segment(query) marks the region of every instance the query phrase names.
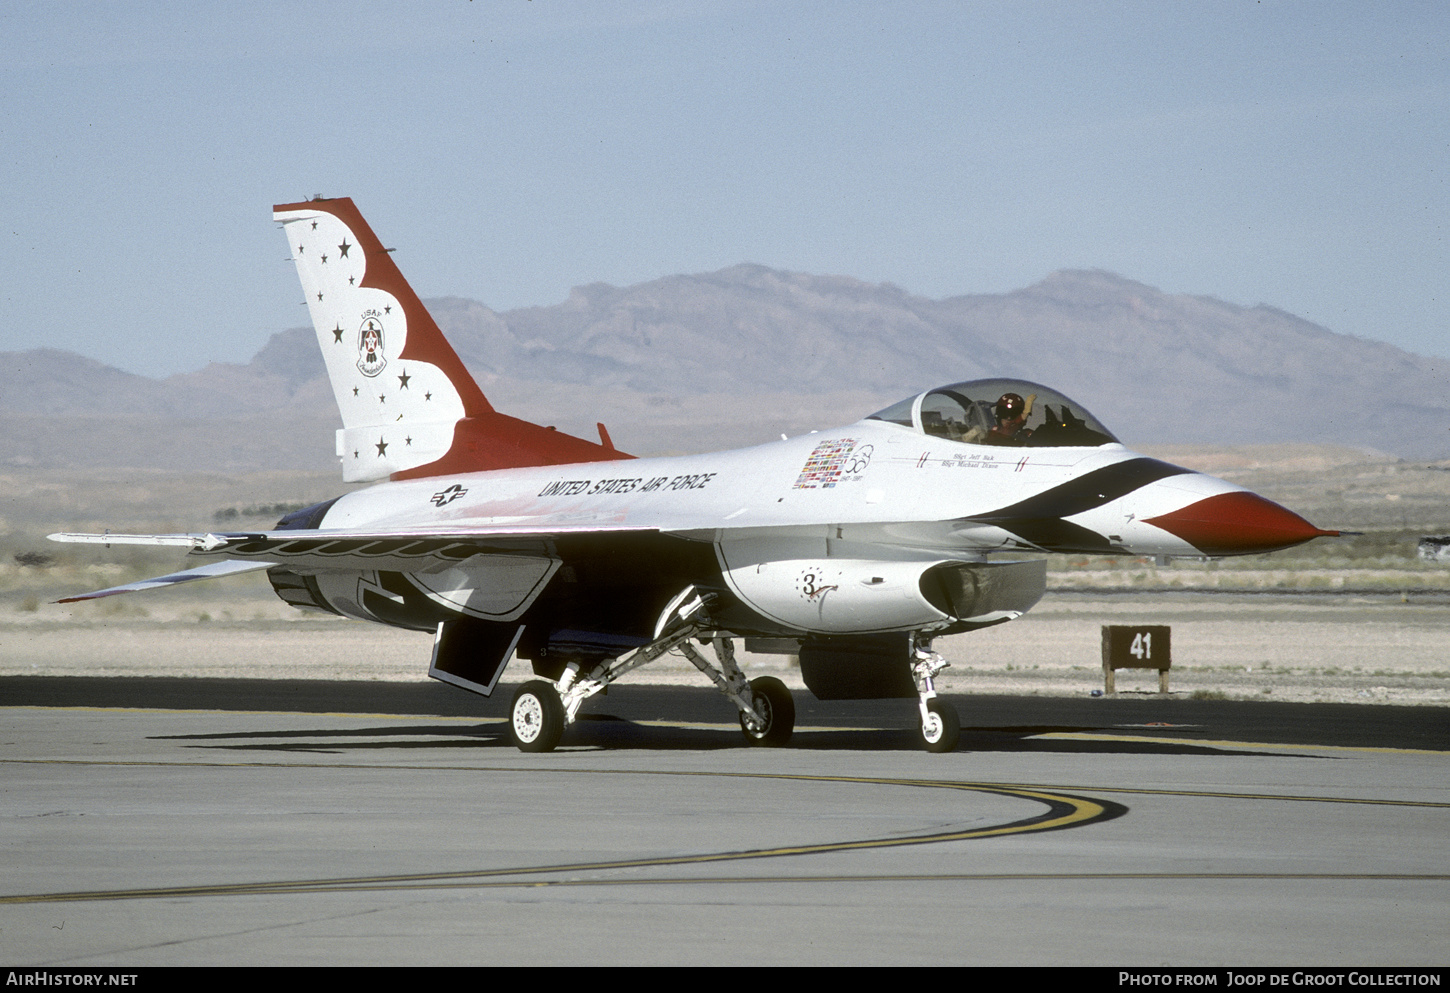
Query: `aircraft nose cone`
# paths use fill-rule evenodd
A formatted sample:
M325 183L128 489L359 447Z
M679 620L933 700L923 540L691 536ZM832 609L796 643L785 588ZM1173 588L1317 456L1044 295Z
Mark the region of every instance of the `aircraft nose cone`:
M1240 491L1215 495L1145 522L1170 532L1207 555L1253 554L1285 549L1320 536L1336 536L1340 532L1319 529L1303 518L1281 506L1254 493Z

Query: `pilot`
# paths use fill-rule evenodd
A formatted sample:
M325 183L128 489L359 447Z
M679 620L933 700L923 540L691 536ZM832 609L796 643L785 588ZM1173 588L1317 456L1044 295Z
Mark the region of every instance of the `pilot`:
M993 408L997 424L989 430L985 443L991 445L1008 446L1025 444L1032 432L1024 426L1032 405L1017 394L1009 392L1002 395Z

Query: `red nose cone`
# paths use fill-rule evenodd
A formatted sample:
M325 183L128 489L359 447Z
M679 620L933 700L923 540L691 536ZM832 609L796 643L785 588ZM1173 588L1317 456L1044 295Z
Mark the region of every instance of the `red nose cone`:
M1298 515L1271 501L1250 492L1233 492L1210 497L1168 514L1145 521L1180 538L1207 555L1226 555L1264 553L1294 546L1319 536L1337 536L1339 532L1319 529Z

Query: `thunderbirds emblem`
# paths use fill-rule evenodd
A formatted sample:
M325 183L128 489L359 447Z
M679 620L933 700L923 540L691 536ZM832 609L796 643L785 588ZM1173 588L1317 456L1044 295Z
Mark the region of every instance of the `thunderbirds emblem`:
M375 377L385 368L387 361L384 355L384 345L383 326L376 316L366 316L359 330L358 347L359 355L356 367L367 377Z

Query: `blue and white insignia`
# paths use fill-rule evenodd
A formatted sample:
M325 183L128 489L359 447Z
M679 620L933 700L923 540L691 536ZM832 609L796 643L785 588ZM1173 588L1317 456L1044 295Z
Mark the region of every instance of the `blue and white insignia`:
M365 317L358 333L358 356L357 366L360 372L367 377L375 377L386 367L387 361L384 354L384 331L381 321L370 311Z
M460 498L466 494L468 490L460 484L454 484L433 495L430 501L436 506L440 508L451 502Z

